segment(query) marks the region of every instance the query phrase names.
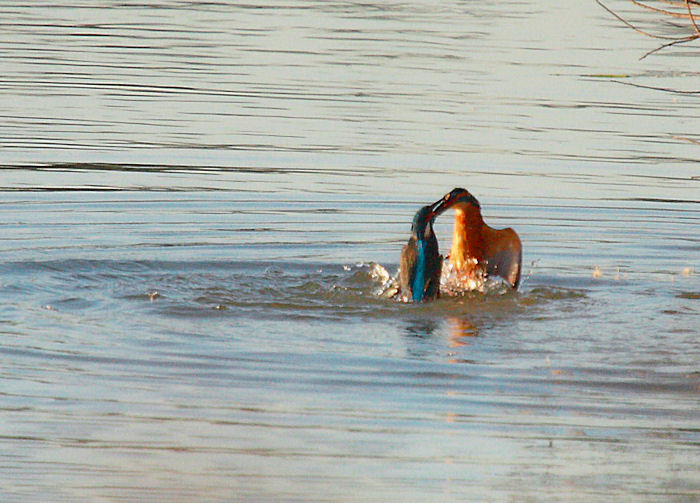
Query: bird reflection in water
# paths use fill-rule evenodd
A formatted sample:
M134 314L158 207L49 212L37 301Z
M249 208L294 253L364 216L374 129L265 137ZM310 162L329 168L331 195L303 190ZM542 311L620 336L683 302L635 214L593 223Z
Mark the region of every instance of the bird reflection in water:
M434 319L413 319L405 327L406 340L410 343L407 350L411 356L421 358L434 353L433 344L442 337L441 323ZM446 334L448 347L454 349L469 346L479 334L479 328L468 318L448 317ZM469 363L469 360L454 358L454 354L450 353L449 363Z
M466 318L449 317L447 321L448 325L449 347L455 350L469 346L479 334L479 329L472 321ZM455 351L449 353L448 362L454 364L465 364L472 363L475 361L464 358L464 353ZM463 355L460 357L457 355Z
M406 351L410 357L417 358L424 358L434 353L433 341L433 337L439 327L437 321L430 319L413 319L405 327L405 337L407 345Z
M450 346L454 348L466 346L471 343L470 338L479 336L479 329L472 321L466 318L449 317L448 320L450 339Z
M438 328L438 324L435 320L429 319L415 319L408 323L405 329L407 335L413 338L422 339L432 337Z

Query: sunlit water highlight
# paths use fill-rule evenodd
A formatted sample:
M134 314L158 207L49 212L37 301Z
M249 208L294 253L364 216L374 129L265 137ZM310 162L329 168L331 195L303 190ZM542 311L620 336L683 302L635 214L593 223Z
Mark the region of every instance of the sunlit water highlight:
M700 496L700 342L700 215L698 203L697 96L624 85L630 83L692 90L686 47L638 61L650 42L627 31L592 2L567 5L518 2L278 2L273 5L214 2L74 2L64 5L46 2L3 3L0 151L0 500L9 501L696 501ZM466 186L480 201L489 226L516 228L524 245L522 285L517 292L495 287L414 306L383 296L417 208L456 186ZM435 224L443 253L449 250L450 212Z

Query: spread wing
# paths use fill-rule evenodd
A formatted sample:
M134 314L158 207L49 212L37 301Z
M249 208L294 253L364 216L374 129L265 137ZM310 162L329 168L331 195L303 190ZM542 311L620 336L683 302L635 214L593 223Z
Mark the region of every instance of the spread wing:
M522 256L522 245L519 237L513 229L509 228L498 230L484 224L484 238L485 236L484 258L487 262L487 274L498 275L507 281L513 288L517 289L520 279Z

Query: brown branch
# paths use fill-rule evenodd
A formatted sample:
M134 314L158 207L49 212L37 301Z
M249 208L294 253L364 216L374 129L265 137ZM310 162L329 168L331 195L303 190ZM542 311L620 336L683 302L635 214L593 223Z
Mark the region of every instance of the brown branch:
M676 37L670 37L653 34L645 31L635 26L623 18L604 4L603 4L601 0L595 0L599 5L612 15L627 26L637 32L643 35L653 38L669 40L676 40Z
M700 5L700 0L694 0L676 0L662 0L669 4L673 5L680 8L684 6L688 12L682 14L649 6L637 0L630 0L633 4L656 12L675 17L680 17L691 21L694 34L684 37L673 37L660 35L648 32L634 25L608 7L599 0L595 0L598 4L617 19L633 30L645 36L657 39L670 41L644 54L640 60L663 49L676 45L700 39L700 29L690 6L691 3L695 5Z
M659 1L669 5L671 5L678 8L684 8L685 6L685 0L657 0ZM687 1L691 4L697 5L700 5L700 2L696 0L689 0Z
M679 8L683 8L685 5L685 0L656 0L659 2ZM694 0L690 0L691 2Z
M697 24L694 16L691 9L689 0L685 0L685 2L691 22L697 35L700 36L700 29Z
M671 11L650 6L636 0L629 0L634 4L643 8L650 10L654 12L661 13L673 17L679 18L688 19L688 14L676 12Z
M644 59L648 56L666 48L684 43L690 42L699 38L696 34L692 36L688 37L674 40L674 41L664 44L646 53L641 57L639 58L640 60Z

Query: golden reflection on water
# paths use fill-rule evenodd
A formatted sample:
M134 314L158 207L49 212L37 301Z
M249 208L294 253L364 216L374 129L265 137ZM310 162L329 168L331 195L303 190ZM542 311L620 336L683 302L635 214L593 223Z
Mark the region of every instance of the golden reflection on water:
M477 337L479 334L479 328L471 320L464 318L449 317L448 320L450 347L456 348L466 346L470 343L468 338Z

